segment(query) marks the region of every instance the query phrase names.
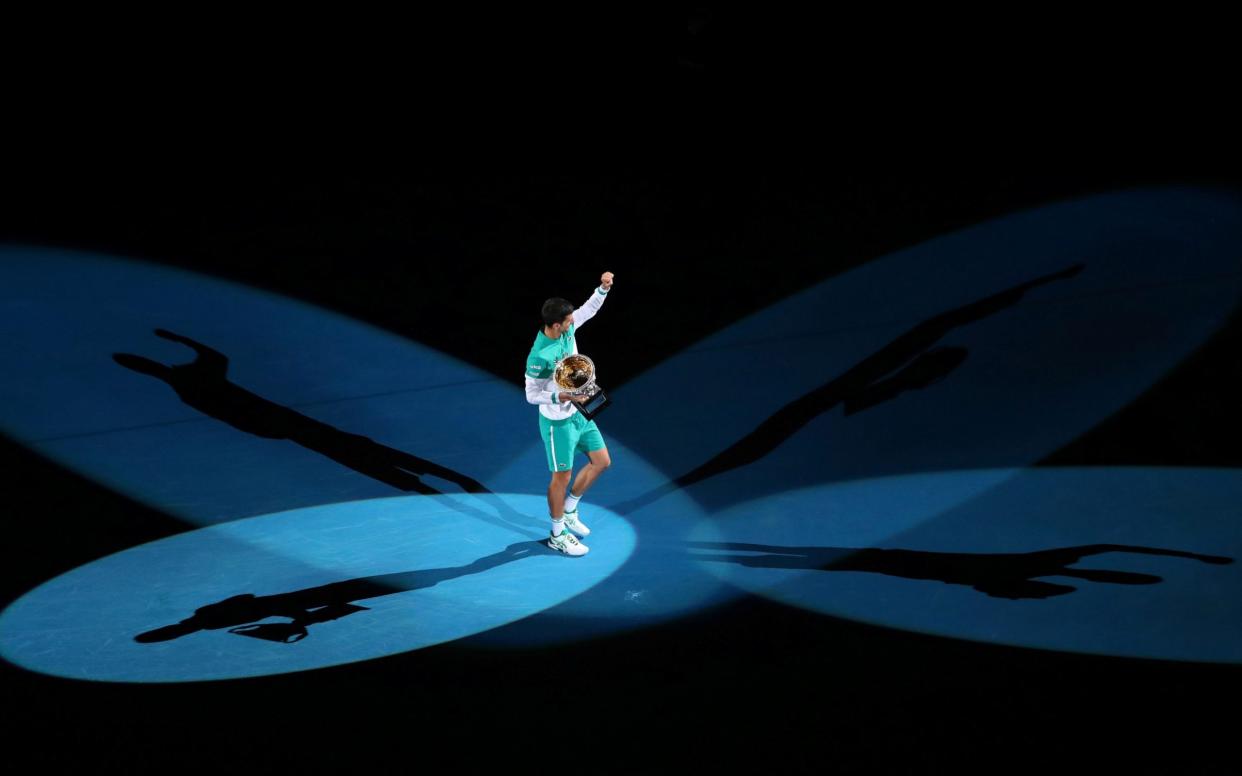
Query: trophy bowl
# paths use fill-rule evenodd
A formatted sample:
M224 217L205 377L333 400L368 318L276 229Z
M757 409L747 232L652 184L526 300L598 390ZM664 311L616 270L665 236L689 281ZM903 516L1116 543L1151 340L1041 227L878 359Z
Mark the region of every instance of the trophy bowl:
M594 363L589 357L579 354L573 354L564 358L557 366L554 375L554 380L559 387L570 393L591 395L596 392L595 381L596 373Z
M593 361L587 356L580 354L573 354L562 359L555 369L553 377L555 383L563 390L572 394L590 397L587 401L576 403L577 410L590 421L604 409L611 404L611 400L596 382L596 370Z

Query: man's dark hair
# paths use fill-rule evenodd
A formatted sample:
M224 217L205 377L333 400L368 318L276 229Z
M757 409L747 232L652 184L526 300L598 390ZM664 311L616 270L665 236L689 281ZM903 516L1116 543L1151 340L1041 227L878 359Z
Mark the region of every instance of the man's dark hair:
M546 326L551 326L557 323L561 323L564 319L574 311L573 305L565 299L559 298L550 298L543 304L542 311L542 320Z

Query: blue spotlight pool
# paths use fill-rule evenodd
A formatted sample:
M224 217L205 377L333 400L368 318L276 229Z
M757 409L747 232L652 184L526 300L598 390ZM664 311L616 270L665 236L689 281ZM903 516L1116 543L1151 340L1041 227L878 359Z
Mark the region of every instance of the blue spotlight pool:
M1242 663L1242 471L1146 468L963 471L919 474L834 484L787 492L735 506L703 522L703 534L686 543L686 551L732 585L785 603L834 616L949 637L1043 649L1186 661Z
M491 479L529 446L530 421L520 389L437 351L321 308L198 274L108 256L40 248L0 248L0 352L9 368L0 381L0 431L63 465L153 507L199 525L308 506L417 492L462 492L488 479L490 489L507 489ZM446 419L471 418L464 427Z
M580 627L604 632L690 608L678 598L685 589L700 608L723 600L681 558L690 541L710 542L715 516L743 503L781 503L782 492L801 494L779 517L794 534L806 523L812 535L823 517L814 499L826 484L963 468L972 475L939 480L922 505L912 505L904 492L891 520L932 515L970 501L1081 435L1140 395L1210 337L1237 306L1242 271L1237 246L1242 243L1242 200L1230 192L1177 188L1120 192L1042 207L951 234L885 257L767 308L684 350L630 383L612 390L616 402L604 420L610 446L622 441L630 459L648 463L665 477L648 486L648 473L614 479L593 498L633 521L641 537L635 556L606 583L534 619L480 636L481 641L546 639L551 631L539 623L550 617L580 618ZM686 389L693 401L667 402L670 385ZM871 490L867 500L881 504L885 494Z
M600 421L615 463L589 496L586 518L597 505L630 521L639 536L631 557L603 581L556 605L472 638L471 642L536 644L606 633L662 620L735 596L710 568L689 558L689 542L725 542L702 519L788 492L811 495L828 484L930 472L988 470L935 492L942 511L967 502L1083 434L1143 393L1209 338L1238 304L1242 207L1235 194L1207 189L1161 188L1093 196L1008 216L885 256L739 321L626 384L609 388L615 404ZM542 493L547 477L532 411L515 380L501 381L440 352L321 309L223 281L152 265L74 252L12 247L0 251L0 352L11 367L0 380L0 430L76 472L198 526L325 504L434 492L457 495L461 517L526 540L542 533L542 507L517 512L499 493ZM806 503L784 515L793 527L820 519ZM694 391L693 403L667 402L670 385Z
M300 671L392 655L476 634L534 614L596 586L625 562L635 545L635 533L626 520L602 510L594 512L595 545L586 559L569 558L507 528L461 517L465 496L398 497L311 507L215 525L123 551L53 579L19 599L0 615L0 655L26 669L74 679L127 682L177 682L237 678ZM532 514L529 527L543 529L541 497L497 493L515 512Z
M612 427L623 442L669 476L667 486L610 503L633 518L670 492L685 490L709 512L763 496L833 482L915 472L1026 466L1059 449L1134 400L1208 339L1237 306L1242 278L1242 199L1232 192L1168 187L1098 195L1010 215L882 257L756 313L713 335L613 391ZM671 385L692 391L694 400L676 408L661 399Z
M501 381L444 353L311 305L202 275L112 257L46 248L0 248L0 352L10 367L0 379L0 428L20 442L93 480L197 526L327 504L358 502L401 494L438 492L449 495L460 520L500 529L513 541L546 537L546 463L534 408L525 401L519 378ZM680 615L728 591L678 551L660 552L661 541L689 529L699 509L683 496L673 495L658 507L678 517L658 531L614 582L584 592L583 600L566 602L522 627L505 628L504 641L524 644L563 641ZM600 504L656 487L667 478L612 437L608 422L603 423L615 464L592 492L583 512L591 525ZM538 494L523 511L497 493ZM610 553L607 537L591 536L592 552Z

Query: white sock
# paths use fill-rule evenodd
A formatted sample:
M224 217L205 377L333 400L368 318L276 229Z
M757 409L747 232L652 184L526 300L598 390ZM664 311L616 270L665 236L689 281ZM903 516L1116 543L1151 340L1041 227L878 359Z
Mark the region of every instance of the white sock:
M563 518L560 519L552 518L552 536L559 536L564 530L564 522Z
M567 496L564 503L564 511L575 511L581 497L574 496L571 491Z

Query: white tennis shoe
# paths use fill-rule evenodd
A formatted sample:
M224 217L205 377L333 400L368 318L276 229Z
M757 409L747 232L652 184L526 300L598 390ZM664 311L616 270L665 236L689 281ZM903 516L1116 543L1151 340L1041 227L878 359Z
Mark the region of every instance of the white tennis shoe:
M589 535L591 531L580 519L578 509L571 511L565 511L563 514L565 528L582 537Z
M589 548L580 542L576 536L568 530L564 530L559 536L550 536L547 543L550 548L571 556L581 556L589 553Z

